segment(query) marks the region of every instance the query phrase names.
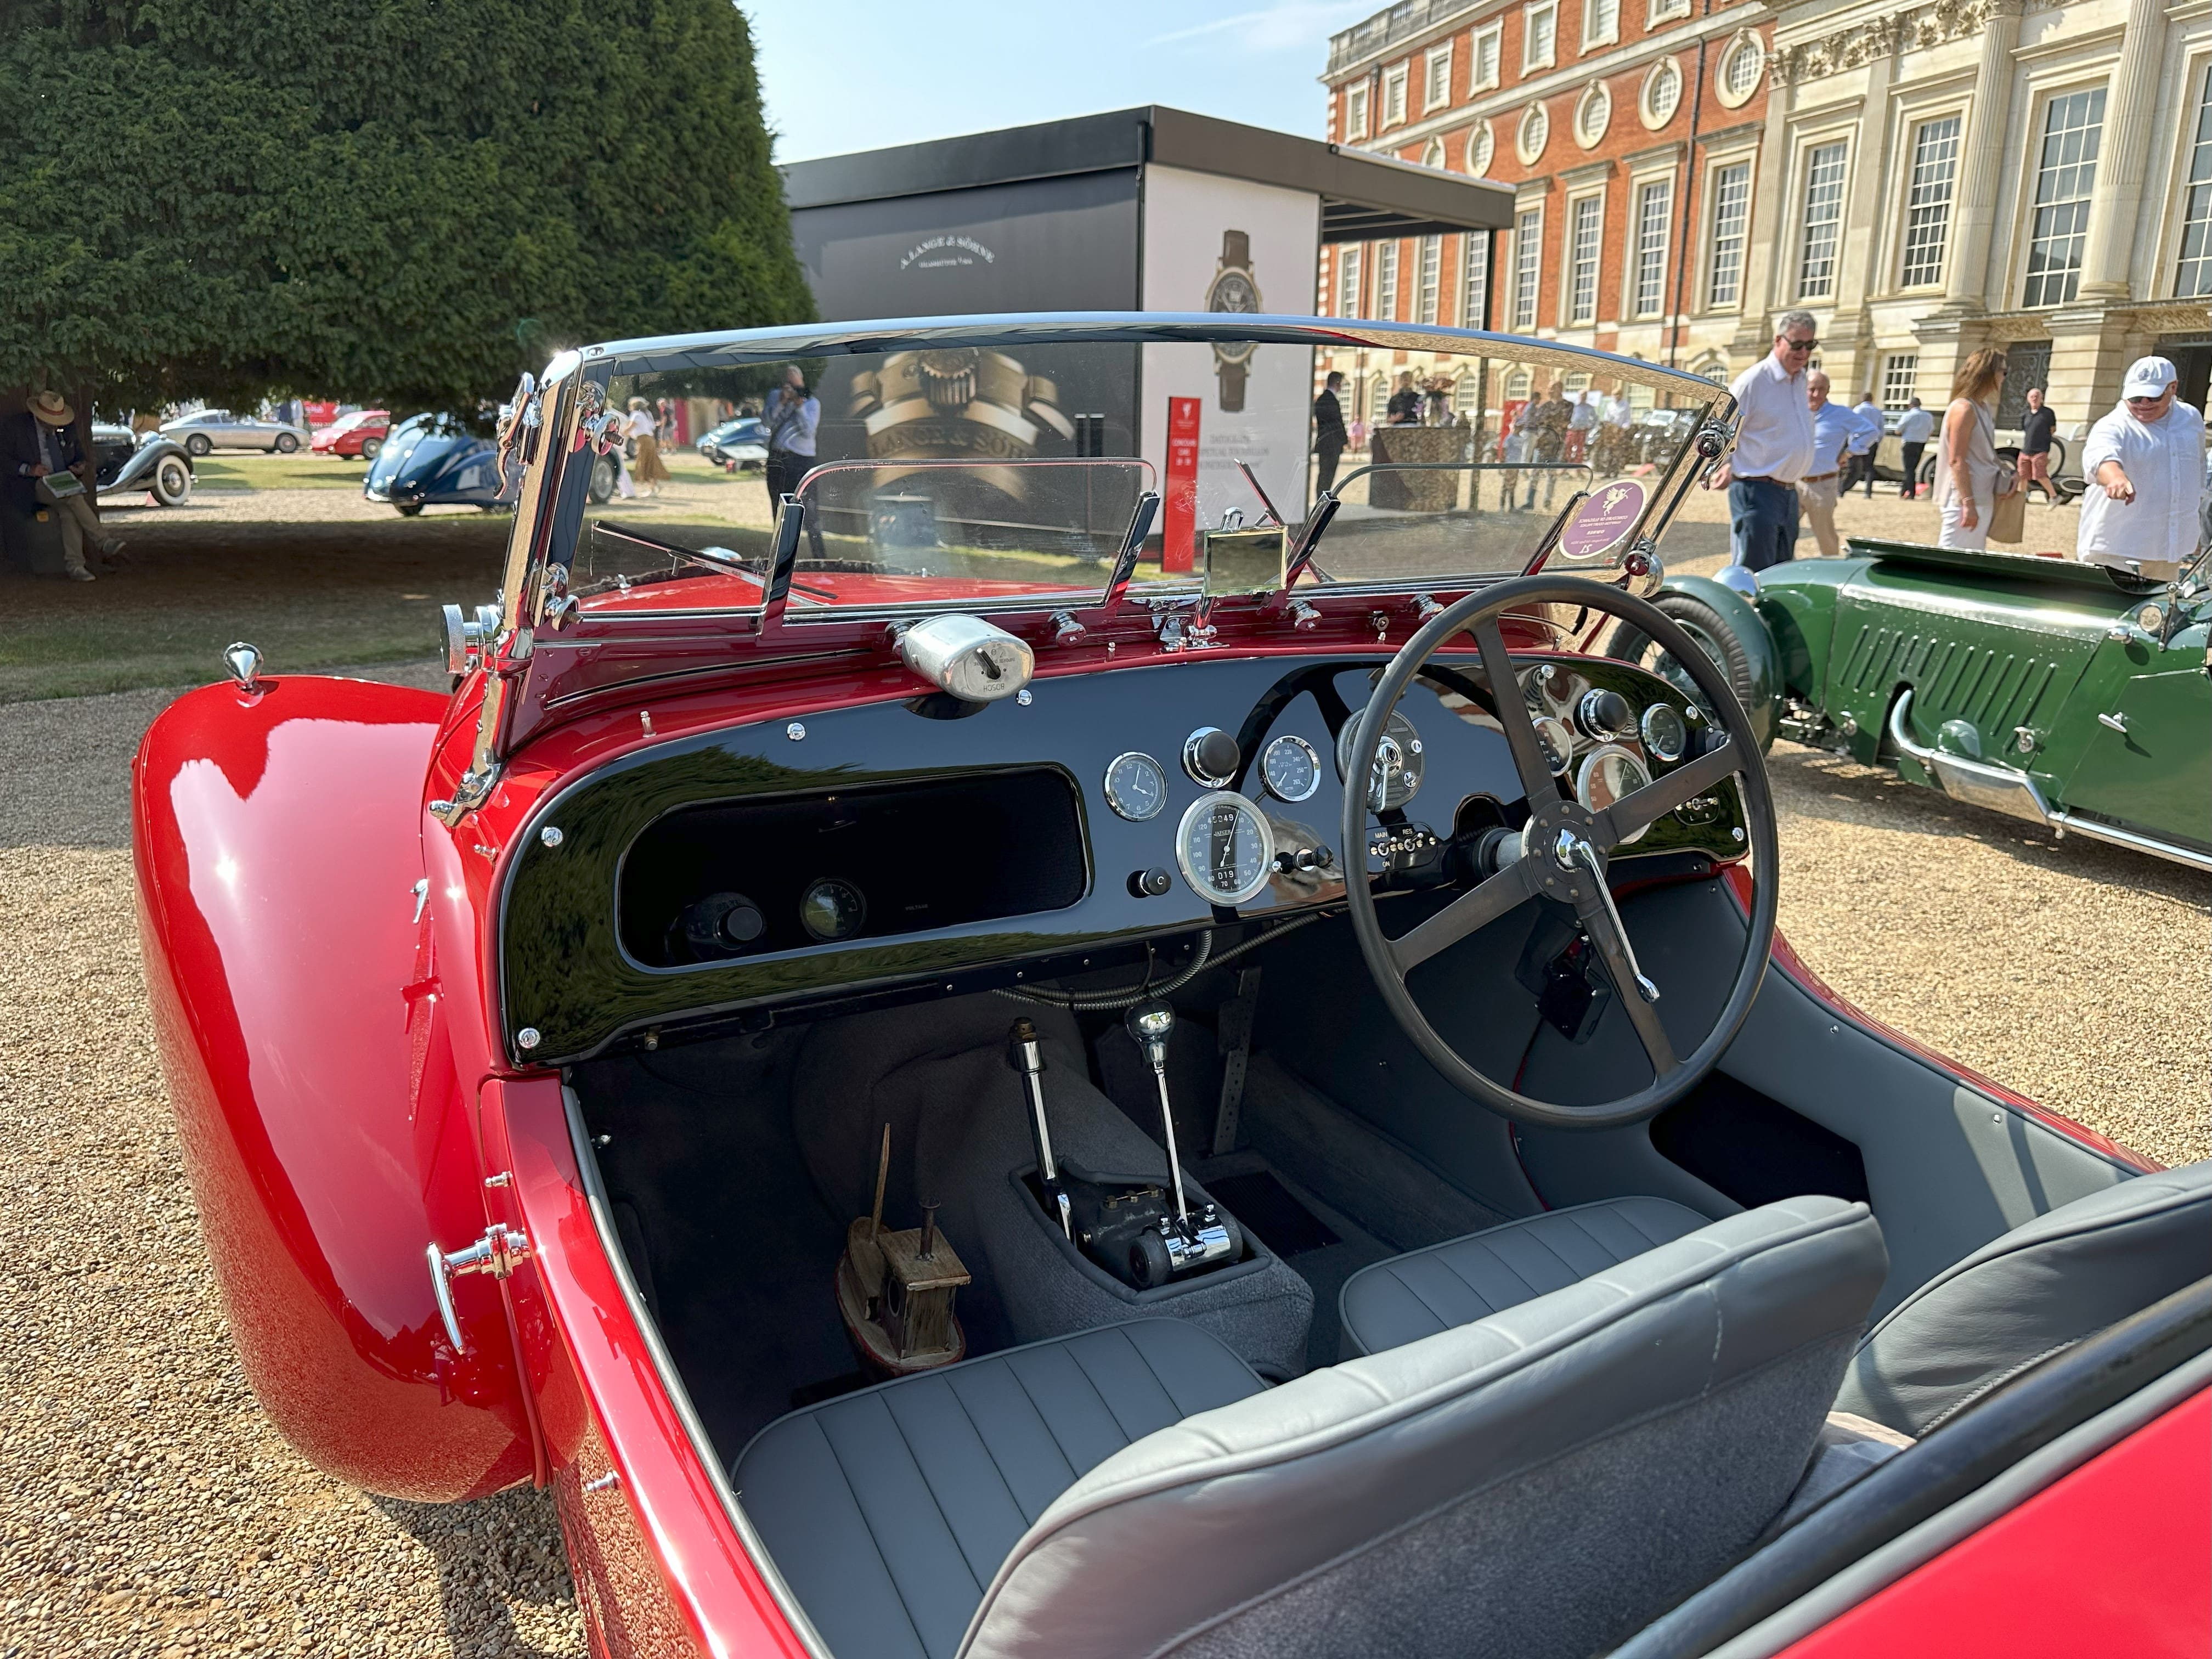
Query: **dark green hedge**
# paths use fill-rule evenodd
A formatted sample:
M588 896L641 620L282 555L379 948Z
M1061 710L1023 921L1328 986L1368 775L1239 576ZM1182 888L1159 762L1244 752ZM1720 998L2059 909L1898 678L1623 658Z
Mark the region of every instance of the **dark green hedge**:
M729 0L0 0L0 385L93 386L103 407L148 406L186 396L235 400L272 391L414 406L475 404L564 346L651 332L811 319L762 117L748 27Z

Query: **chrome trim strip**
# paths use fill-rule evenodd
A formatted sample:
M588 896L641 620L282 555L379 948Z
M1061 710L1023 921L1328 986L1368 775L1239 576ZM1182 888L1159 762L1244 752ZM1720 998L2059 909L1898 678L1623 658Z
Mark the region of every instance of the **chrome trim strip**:
M706 1469L727 1518L793 1632L816 1659L835 1659L781 1576L747 1516L690 1400L622 1253L608 1200L574 1089L563 1082L562 1094L572 1144L599 1243L623 1292L624 1301L646 1343L656 1372L684 1428L691 1449Z
M2063 809L2051 813L2050 823L2063 833L2072 834L2157 856L2200 870L2212 872L2212 855L2158 840L2100 821L2084 818Z

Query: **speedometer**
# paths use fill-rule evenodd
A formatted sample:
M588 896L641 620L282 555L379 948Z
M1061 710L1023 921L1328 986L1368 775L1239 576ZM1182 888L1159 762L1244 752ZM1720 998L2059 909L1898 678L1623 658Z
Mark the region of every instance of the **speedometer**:
M1651 777L1643 761L1632 750L1619 744L1607 744L1594 750L1583 762L1577 778L1577 794L1581 805L1594 812L1601 812L1651 782ZM1640 839L1646 830L1641 830L1624 839L1630 843Z
M1182 874L1194 891L1214 905L1235 907L1255 896L1266 885L1273 870L1275 849L1272 828L1259 806L1241 794L1222 790L1201 796L1183 814L1176 836L1176 855Z

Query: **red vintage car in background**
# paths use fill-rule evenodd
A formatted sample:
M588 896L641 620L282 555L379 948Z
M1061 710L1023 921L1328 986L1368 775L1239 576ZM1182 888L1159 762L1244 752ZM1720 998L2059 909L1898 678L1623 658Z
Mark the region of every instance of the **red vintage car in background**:
M385 410L361 410L337 416L331 423L319 428L311 434L310 448L313 453L349 459L373 460L380 450L390 429L390 415Z
M382 1494L454 1502L528 1480L554 1491L593 1650L605 1654L1043 1655L2203 1653L2212 1597L2212 1167L2166 1170L1876 1024L1826 990L1774 931L1780 858L1759 737L1716 665L1650 604L1667 516L1729 440L1727 393L1684 374L1511 337L1312 319L1084 315L854 325L626 342L563 355L517 394L502 442L526 467L498 602L448 617L453 695L275 672L236 646L228 681L179 699L148 732L134 769L136 859L152 1010L209 1249L260 1402L317 1466ZM1480 465L1428 428L1310 495L1307 410L1330 364L1403 351L1449 358L1482 389L1584 371L1687 412L1680 449L1639 482L1563 464ZM816 372L821 463L763 529L738 502L649 514L587 499L630 396L741 397L799 361ZM1170 398L1197 403L1201 441L1170 446L1152 417ZM1672 656L1666 676L1607 653L1617 632ZM1241 410L1214 401L1221 363L1237 366Z

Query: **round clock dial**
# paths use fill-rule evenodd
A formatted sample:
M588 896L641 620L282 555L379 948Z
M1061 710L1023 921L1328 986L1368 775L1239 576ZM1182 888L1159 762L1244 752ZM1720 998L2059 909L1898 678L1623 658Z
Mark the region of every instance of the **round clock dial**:
M1102 786L1109 805L1118 816L1133 822L1145 822L1157 816L1166 804L1167 778L1161 763L1142 751L1129 751L1117 757L1109 765Z

